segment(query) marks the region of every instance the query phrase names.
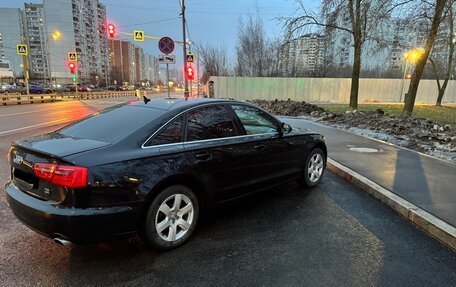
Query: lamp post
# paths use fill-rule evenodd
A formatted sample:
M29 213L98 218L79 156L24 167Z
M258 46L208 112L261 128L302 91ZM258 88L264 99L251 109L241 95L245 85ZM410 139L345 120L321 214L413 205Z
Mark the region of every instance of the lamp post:
M51 67L51 63L50 56L51 58L50 49L50 41L48 40L52 39L55 41L61 38L62 36L61 32L59 31L54 31L54 32L48 35L47 34L46 41L47 41L46 46L47 61L49 77L49 82L52 87L52 78Z
M412 50L411 50L404 53L403 58L405 62L404 67L404 71L402 79L401 89L400 92L399 103L403 102L402 101L402 97L404 86L405 81L407 74L408 64L411 63L416 63L424 53L424 49L422 48L417 48Z

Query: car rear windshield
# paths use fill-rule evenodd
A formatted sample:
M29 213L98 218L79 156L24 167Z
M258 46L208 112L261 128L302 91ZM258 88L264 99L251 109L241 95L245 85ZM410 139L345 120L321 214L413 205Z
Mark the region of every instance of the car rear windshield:
M58 131L59 134L76 138L81 138L102 141L111 143L115 142L131 132L142 126L148 122L151 122L163 113L163 110L147 107L141 107L130 105L123 105L106 109L99 113L93 115L89 117L64 128Z

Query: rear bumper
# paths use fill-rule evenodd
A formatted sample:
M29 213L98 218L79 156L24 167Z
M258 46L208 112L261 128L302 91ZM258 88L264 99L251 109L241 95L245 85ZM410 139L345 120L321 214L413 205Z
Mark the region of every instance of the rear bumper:
M38 200L23 192L10 181L5 186L6 198L9 206L17 218L30 228L39 233L52 238L60 237L68 240L76 244L80 244L95 243L133 235L137 230L140 217L140 209L139 205L82 209L80 208L70 208L60 205L56 202Z

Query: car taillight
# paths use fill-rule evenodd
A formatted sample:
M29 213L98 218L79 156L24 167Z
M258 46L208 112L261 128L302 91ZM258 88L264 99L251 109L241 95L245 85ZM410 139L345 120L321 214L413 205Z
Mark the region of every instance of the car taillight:
M65 166L56 164L44 163L34 163L34 172L36 176L42 179L50 182L57 185L72 188L81 188L87 186L88 169L84 167L69 166Z

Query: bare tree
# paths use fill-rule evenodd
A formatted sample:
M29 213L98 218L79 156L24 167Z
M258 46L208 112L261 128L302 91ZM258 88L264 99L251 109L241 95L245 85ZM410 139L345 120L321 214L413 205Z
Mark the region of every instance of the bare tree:
M226 46L217 47L213 46L207 45L205 47L201 47L200 53L201 59L201 63L203 67L203 72L201 78L202 84L206 84L210 77L211 76L225 76L229 75L229 67Z
M351 81L350 100L349 109L357 109L358 103L359 80L361 71L361 58L365 42L368 41L382 42L384 33L380 31L386 21L390 19L391 12L398 7L413 0L406 0L399 2L392 0L362 1L363 0L320 0L320 12L308 11L305 7L304 0L296 0L300 7L300 13L297 17L293 17L286 19L285 24L287 30L292 34L300 33L312 27L317 28L324 29L328 37L333 30L345 33L351 36L351 44L354 50L353 55L353 63L351 73Z
M416 98L416 96L419 84L421 78L427 61L434 44L440 25L442 21L442 16L446 6L447 0L436 0L432 3L433 13L431 25L426 41L423 54L418 61L415 69L412 75L411 82L407 93L405 97L405 103L404 108L402 114L403 117L410 117L412 114ZM428 5L430 3L426 0L421 1L422 6Z
M276 52L271 50L276 48L276 43L267 39L263 25L263 23L258 15L250 14L246 21L241 17L239 20L238 29L238 33L236 49L236 61L235 74L238 76L249 76L253 77L258 76L267 76L274 73L271 69L271 58L275 57Z
M451 74L453 68L453 64L455 48L456 43L454 33L454 25L455 17L453 9L455 1L453 0L448 2L449 7L448 12L444 20L448 26L448 30L443 32L442 39L446 44L448 48L447 59L434 59L433 53L430 54L429 60L432 66L432 67L436 81L437 81L438 95L436 102L436 106L441 106L443 97L445 93ZM443 83L440 81L442 70L444 70Z

